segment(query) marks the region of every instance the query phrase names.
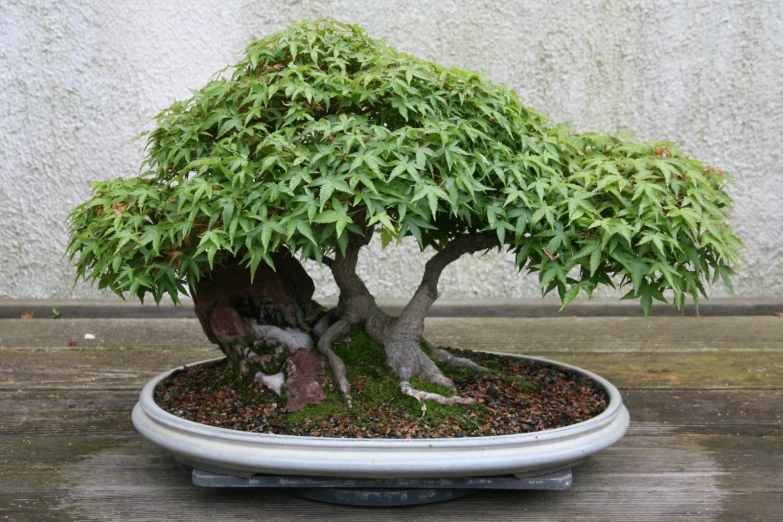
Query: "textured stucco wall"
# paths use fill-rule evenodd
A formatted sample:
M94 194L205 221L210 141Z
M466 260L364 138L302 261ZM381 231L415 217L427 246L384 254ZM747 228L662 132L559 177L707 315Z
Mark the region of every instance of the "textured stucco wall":
M247 42L304 19L335 18L364 26L372 36L384 38L399 49L439 63L479 71L514 88L524 102L554 119L582 130L630 132L643 139L672 139L691 155L736 174L734 227L748 247L735 287L743 297L781 296L783 289L783 5L779 0L741 1L614 0L489 2L480 0L280 1L260 0L118 1L83 0L71 2L5 0L0 9L0 298L96 297L104 295L85 284L72 285L72 269L61 257L66 242L65 217L72 207L89 196L89 181L137 174L142 153L140 144L129 142L159 110L204 84L215 70L236 61ZM509 259L493 254L461 260L447 269L441 282L442 297L527 297L537 295L534 277L519 277ZM381 250L376 244L360 265L378 297L407 297L423 271L424 255L406 258L415 248ZM316 269L321 295L333 295L336 289L328 276ZM712 295L726 295L725 288L715 287Z

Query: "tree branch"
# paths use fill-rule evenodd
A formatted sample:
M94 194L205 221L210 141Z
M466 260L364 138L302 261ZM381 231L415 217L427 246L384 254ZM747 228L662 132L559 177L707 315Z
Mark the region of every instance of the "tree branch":
M340 301L357 296L370 295L364 283L355 271L360 250L370 242L373 234L373 227L364 227L364 217L357 217L356 221L358 225L364 229L364 235L352 234L350 236L345 255L338 250L335 254L334 260L329 265L337 285L340 290Z
M497 237L490 233L482 233L478 234L464 234L452 240L426 263L423 278L413 297L405 307L397 320L397 325L402 328L414 328L423 329L423 320L427 312L438 296L437 287L442 271L451 263L455 261L463 255L489 249L498 245ZM423 332L411 332L415 335L421 336Z
M335 253L334 261L330 267L336 283L340 291L338 307L341 319L345 319L354 323L363 322L368 335L380 344L384 344L384 337L387 327L392 323L393 319L378 308L372 295L356 271L359 251L370 242L373 234L373 226L364 226L364 216L355 218L355 223L364 229L364 235L351 234L344 257L339 250Z

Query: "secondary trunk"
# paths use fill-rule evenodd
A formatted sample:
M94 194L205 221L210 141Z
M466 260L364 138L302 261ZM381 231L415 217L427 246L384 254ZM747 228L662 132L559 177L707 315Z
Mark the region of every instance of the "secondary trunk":
M319 350L329 355L331 360L337 357L331 352L331 344L354 324L362 324L370 337L384 347L388 365L400 375L402 392L421 400L423 396L411 386L409 381L413 376L454 389L454 383L444 375L432 359L421 348L426 342L423 337L424 319L429 308L437 298L437 285L442 269L462 255L489 248L494 245L495 239L488 235L463 236L454 241L428 261L422 281L414 296L399 317L391 317L378 308L375 301L356 271L359 252L370 240L373 231L368 226L363 236L351 235L345 254L337 253L335 259L328 262L340 291L340 300L337 308L316 326L316 331L324 331L318 343ZM465 359L452 357L444 351L433 352L435 358L448 364L485 370ZM344 371L338 358L335 373L341 392L350 403L350 385L342 376ZM460 398L447 398L427 393L426 400L465 402Z

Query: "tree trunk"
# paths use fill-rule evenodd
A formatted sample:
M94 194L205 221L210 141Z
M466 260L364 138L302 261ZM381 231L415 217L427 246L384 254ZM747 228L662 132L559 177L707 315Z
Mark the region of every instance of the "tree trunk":
M293 351L300 347L313 347L313 341L309 333L310 323L315 321L321 313L319 305L313 299L314 283L297 259L285 251L272 255L275 271L263 263L258 268L251 283L250 269L234 260L215 268L209 277L189 284L196 314L207 337L221 349L237 374L248 380L253 377L253 362L265 366L266 373L272 370L282 356L273 357L270 349L283 344Z

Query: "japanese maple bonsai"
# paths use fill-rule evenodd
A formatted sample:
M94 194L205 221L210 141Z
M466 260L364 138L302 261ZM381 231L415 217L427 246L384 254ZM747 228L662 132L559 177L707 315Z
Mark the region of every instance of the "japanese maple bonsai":
M147 154L141 176L94 183L94 197L71 212L69 253L81 276L124 296L151 297L190 295L206 335L219 346L236 373L281 392L283 376L270 369L268 346L316 349L327 357L343 399L350 401L351 391L344 364L331 348L335 340L359 323L384 348L388 365L399 375L402 392L419 398L459 404L472 399L421 392L410 385L412 377L454 387L433 361L477 367L469 361L427 346L423 334L425 315L437 297L438 280L445 267L462 256L491 249L512 251L519 269L538 272L544 294L556 289L565 307L582 291L590 296L598 285L629 284L628 298L639 299L646 315L655 299L683 308L688 294L697 303L705 281L721 279L729 286L740 243L726 222L731 200L725 189L726 173L685 157L671 143L649 143L574 132L523 106L514 92L474 73L441 67L397 51L356 27L327 20L294 26L248 46L245 58L184 101L177 102L154 118L157 126L147 135ZM397 318L382 312L355 269L359 253L377 233L385 246L412 236L422 249L433 250L418 289ZM329 267L340 290L338 306L326 311L313 300L314 286L300 260L314 260Z

